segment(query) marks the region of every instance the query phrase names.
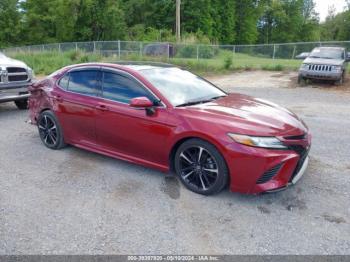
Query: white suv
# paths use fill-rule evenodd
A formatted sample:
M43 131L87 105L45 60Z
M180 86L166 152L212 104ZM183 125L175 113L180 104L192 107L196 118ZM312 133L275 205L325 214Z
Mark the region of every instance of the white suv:
M34 75L33 74L33 70L24 63L20 61L12 59L6 56L0 52L0 102L5 102L14 101L16 105L19 109L28 109L28 99L29 95L28 90L28 86L32 83Z

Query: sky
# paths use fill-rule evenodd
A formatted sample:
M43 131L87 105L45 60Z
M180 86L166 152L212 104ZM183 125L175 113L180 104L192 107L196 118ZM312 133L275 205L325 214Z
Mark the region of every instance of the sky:
M324 21L327 16L329 6L334 5L336 9L337 13L341 12L343 11L345 6L346 6L346 1L344 0L315 0L316 6L316 11L319 13L321 22L322 21Z

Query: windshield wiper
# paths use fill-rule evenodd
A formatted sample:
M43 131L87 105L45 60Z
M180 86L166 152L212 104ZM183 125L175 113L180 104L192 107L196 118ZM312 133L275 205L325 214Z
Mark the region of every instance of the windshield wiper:
M209 99L196 100L192 101L191 101L181 104L180 104L175 107L181 107L193 105L200 104L204 103L211 102L222 97L226 97L226 95L222 95L220 96L213 97Z

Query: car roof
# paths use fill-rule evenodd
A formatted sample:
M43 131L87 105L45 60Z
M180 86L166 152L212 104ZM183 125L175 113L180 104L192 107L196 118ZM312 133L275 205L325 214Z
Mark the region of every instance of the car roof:
M322 47L317 47L314 49L321 49L328 50L326 49L331 50L338 50L342 51L346 49L344 47L334 46L320 46Z
M176 66L171 64L156 62L150 62L142 61L138 62L132 61L117 61L119 62L103 63L97 62L77 64L71 65L64 68L69 70L70 69L89 67L93 66L94 67L105 67L119 69L129 71L138 71L154 69L161 68L175 68Z
M153 69L162 68L168 68L175 67L174 65L166 63L156 62L146 62L142 61L138 62L134 61L120 61L118 62L112 64L114 64L122 66L133 70L138 71Z

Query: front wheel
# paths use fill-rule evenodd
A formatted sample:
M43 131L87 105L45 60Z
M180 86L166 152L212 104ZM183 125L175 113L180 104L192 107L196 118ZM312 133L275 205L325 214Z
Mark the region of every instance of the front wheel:
M345 74L344 72L341 76L341 78L336 81L335 80L335 85L339 86L342 85L343 85L345 76Z
M40 114L40 115L38 119L38 128L40 137L45 146L51 149L60 149L64 147L65 147L65 145L62 130L56 117L52 111L45 111Z
M301 75L298 75L298 84L301 86L305 86L307 82L307 79Z
M20 100L14 101L14 102L18 109L23 110L27 110L28 108L28 100L26 99L24 100Z
M198 139L190 139L183 143L178 149L175 155L175 171L186 188L196 193L204 195L210 195L218 193L227 185L228 179L228 169L224 159L215 146L205 141Z

